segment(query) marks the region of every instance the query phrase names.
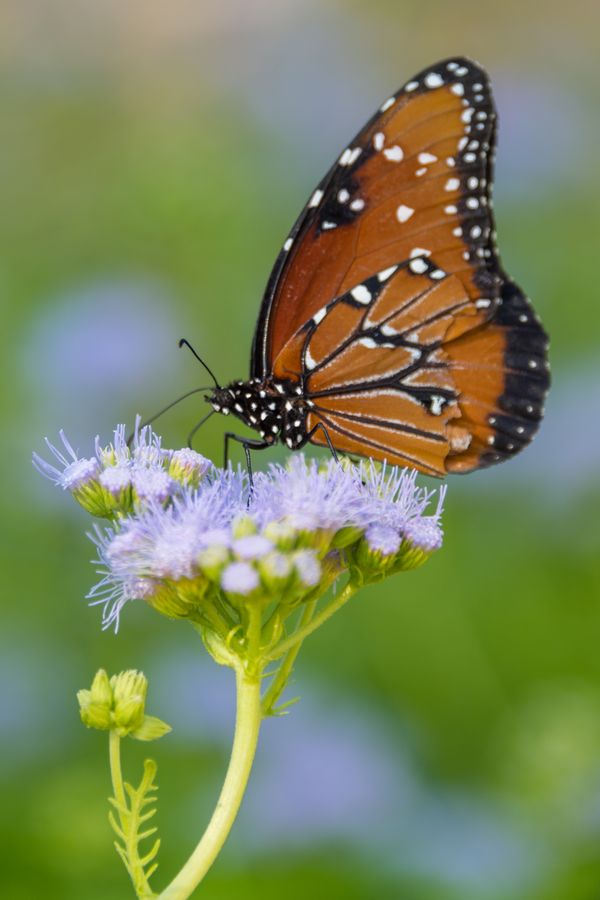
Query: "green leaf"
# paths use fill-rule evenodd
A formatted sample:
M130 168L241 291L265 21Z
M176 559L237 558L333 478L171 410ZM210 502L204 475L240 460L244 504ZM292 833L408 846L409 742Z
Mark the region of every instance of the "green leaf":
M146 715L140 727L130 733L130 736L141 741L150 741L158 739L173 730L168 724L156 717Z

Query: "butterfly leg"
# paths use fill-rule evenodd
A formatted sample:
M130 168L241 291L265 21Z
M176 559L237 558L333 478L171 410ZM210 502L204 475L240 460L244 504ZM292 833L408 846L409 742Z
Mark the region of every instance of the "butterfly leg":
M244 450L250 485L250 490L252 490L253 482L250 449L255 450L264 449L272 445L268 441L245 438L231 432L226 432L224 438L224 468L227 468L229 461L229 441L234 440L241 444Z
M304 443L308 442L317 431L317 430L321 430L325 438L328 447L335 461L339 463L339 457L333 445L328 432L325 426L322 422L318 422L306 436Z

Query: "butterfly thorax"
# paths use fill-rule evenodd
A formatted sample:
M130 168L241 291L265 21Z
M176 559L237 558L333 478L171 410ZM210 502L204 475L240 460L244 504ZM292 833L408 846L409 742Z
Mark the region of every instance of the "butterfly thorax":
M304 398L302 390L296 382L268 378L264 380L254 379L246 381L236 381L222 388L218 388L206 398L215 411L225 415L232 414L259 433L265 443L272 444L280 440L293 449L301 447L307 439L307 427L306 422L309 402Z

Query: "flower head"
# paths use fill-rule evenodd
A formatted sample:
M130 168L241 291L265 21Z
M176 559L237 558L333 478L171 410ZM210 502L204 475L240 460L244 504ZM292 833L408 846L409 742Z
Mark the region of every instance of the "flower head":
M186 448L176 451L163 449L161 439L149 426L142 427L137 416L133 435L127 440L125 425L119 425L114 429L112 442L103 446L97 436L95 442L95 455L89 458L79 457L62 430L59 434L65 450L59 449L46 438L46 443L58 466L48 462L37 454L33 453L33 464L40 473L64 489L69 490L80 504L94 516L111 519L138 511L155 502L165 504L172 498L191 488L197 488L205 474L212 468L210 462L196 452Z
M440 521L445 489L439 490L436 510L426 514L434 492L416 485L416 473L366 461L357 466L347 462L309 460L296 453L286 465L271 465L267 472L256 474L252 487L243 470L218 469L194 450L164 450L160 437L137 421L132 440L127 443L125 426L116 427L111 444L102 447L97 439L95 457L80 459L61 431L64 452L47 443L60 468L33 456L36 469L72 494L93 513L113 519L110 526L90 533L97 550L96 566L101 579L87 597L103 607L103 625L118 624L121 609L130 601L143 600L169 616L192 618L215 626L222 618L224 634L231 628L231 609L240 610L244 603L266 608L271 603L291 609L304 599L324 592L342 573L360 573L361 583L419 564L443 542Z

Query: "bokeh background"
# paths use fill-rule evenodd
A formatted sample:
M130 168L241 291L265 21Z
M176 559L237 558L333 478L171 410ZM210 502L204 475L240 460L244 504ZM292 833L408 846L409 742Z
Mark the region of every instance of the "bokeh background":
M2 628L0 638L0 703L3 734L0 893L11 900L128 898L131 894L106 822L108 779L104 739L79 725L74 694L98 668L141 667L151 679L150 711L171 721L175 732L152 748L160 766L162 861L155 885L166 884L194 845L217 796L231 739L234 700L231 673L214 665L185 623L170 623L142 605L126 608L119 634L101 632L98 612L81 600L94 580L85 514L30 468L30 453L62 426L84 454L98 431L107 440L114 424L152 411L205 379L190 354L176 350L177 337L188 336L224 380L246 375L251 334L269 268L295 215L330 162L376 106L414 72L441 57L464 52L484 62L493 77L501 119L496 198L500 242L507 267L530 292L551 334L554 384L541 434L524 456L494 471L450 480L444 549L422 570L365 591L303 647L292 690L303 698L286 718L267 722L245 804L227 847L204 884L204 896L217 900L316 896L342 900L598 900L600 889L600 583L599 572L600 366L598 108L600 7L594 2L362 0L328 3L317 0L145 0L5 0L0 10L0 297L2 313ZM181 446L203 407L191 398L161 424L167 446ZM201 434L200 450L220 459L224 423L214 417ZM127 747L131 776L136 778L145 748Z

